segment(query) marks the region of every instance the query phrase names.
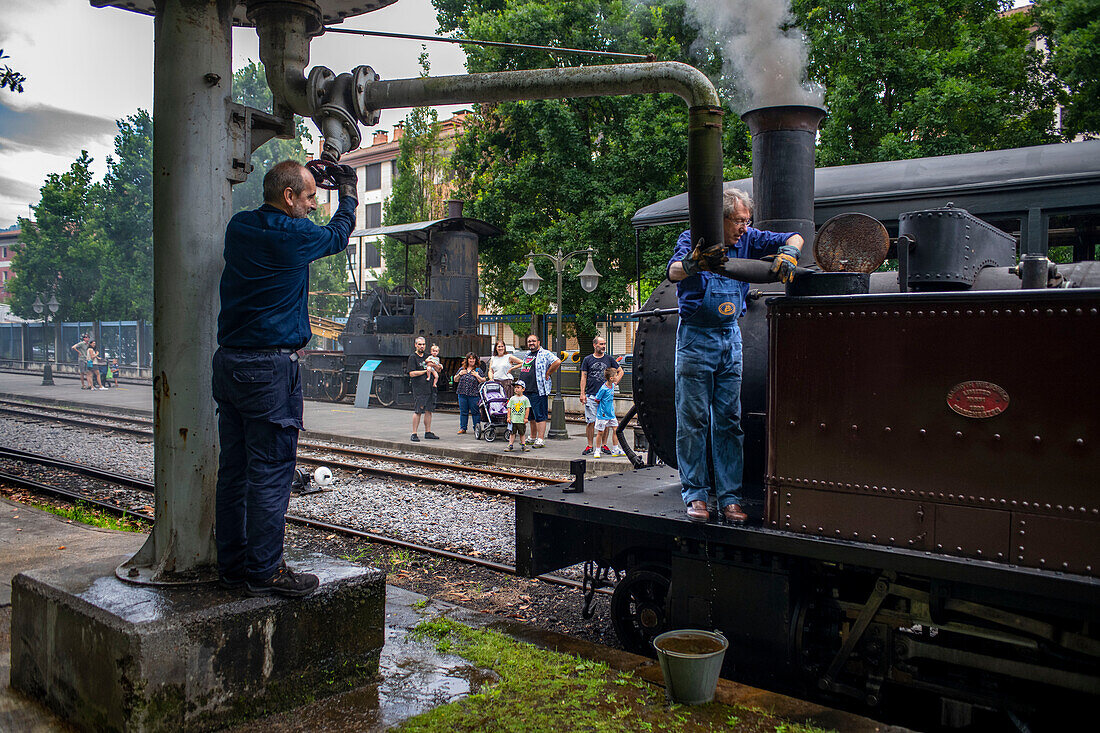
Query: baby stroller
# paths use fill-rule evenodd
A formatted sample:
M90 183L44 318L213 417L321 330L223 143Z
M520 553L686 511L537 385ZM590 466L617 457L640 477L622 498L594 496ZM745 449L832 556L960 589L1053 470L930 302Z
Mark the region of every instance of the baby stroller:
M492 442L496 439L498 429L505 435L510 428L507 405L508 399L502 386L494 381L487 381L479 387L479 401L478 405L481 421L475 427L475 438Z

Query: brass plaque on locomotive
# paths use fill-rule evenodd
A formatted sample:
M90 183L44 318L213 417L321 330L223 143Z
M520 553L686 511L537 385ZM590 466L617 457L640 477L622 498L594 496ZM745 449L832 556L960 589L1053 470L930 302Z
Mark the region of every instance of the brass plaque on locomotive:
M1009 402L1009 396L1003 388L991 382L978 380L959 383L954 386L947 395L946 401L951 410L962 416L972 418L989 418L1000 414L1007 409Z

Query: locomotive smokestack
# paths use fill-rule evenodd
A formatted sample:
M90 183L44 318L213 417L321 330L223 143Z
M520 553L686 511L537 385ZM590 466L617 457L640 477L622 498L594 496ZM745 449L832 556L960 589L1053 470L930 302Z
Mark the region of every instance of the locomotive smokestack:
M813 263L812 244L814 237L814 147L817 131L826 111L821 107L805 105L783 105L756 108L745 112L742 117L752 133L754 226L760 229L781 232L799 232L808 245L803 247L800 264L808 265Z
M464 200L450 199L447 202L448 218L461 218L463 215Z

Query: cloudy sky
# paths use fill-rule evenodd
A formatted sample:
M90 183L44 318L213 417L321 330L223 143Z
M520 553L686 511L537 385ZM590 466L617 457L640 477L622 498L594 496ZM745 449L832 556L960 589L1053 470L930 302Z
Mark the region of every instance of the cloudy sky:
M0 0L0 47L9 58L2 61L27 77L22 95L0 90L0 229L15 223L17 216L30 216L29 205L38 202L38 191L48 173L65 171L84 148L94 158L93 171L101 178L117 129L114 121L152 105L153 18L112 8L94 9L87 0ZM418 76L419 42L329 34L312 40L311 65L325 65L338 73L369 63L385 80ZM435 35L435 14L429 0L401 0L390 7L345 21L342 27ZM429 43L432 75L463 73L464 53L455 44ZM243 28L233 30L233 68L238 68L259 57L255 31ZM377 129L389 128L405 117L406 110L386 110ZM446 107L442 116L458 107Z

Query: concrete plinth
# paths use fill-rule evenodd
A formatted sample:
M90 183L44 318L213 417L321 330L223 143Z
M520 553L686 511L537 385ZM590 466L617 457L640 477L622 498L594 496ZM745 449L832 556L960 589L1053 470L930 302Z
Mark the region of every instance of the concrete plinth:
M317 555L287 556L293 568L318 574L322 586L306 599L254 598L212 587L167 589L131 585L118 580L113 573L117 561L99 562L57 570L28 571L15 577L12 586L12 687L40 700L79 729L99 731L157 731L204 730L288 708L359 685L376 675L384 639L385 573Z

